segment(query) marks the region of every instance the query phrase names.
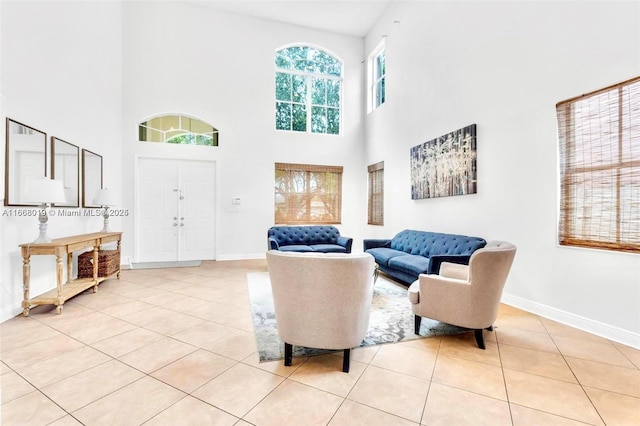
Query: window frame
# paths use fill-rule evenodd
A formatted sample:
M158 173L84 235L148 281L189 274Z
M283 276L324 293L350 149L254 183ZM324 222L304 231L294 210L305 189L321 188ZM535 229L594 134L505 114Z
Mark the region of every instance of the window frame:
M323 48L309 44L300 43L288 45L278 48L275 52L274 68L275 72L275 129L279 131L296 132L308 134L333 135L342 135L343 121L344 63L338 56ZM280 67L278 65L278 56L284 56L281 52L291 48L306 48L310 50L327 56L333 59L339 67L339 76L329 72L321 72ZM278 99L278 74L291 75L291 86L292 94L289 100ZM288 129L280 128L278 118L279 111L278 104L291 104L290 125ZM295 119L293 111L296 104L305 110L305 127L303 131L295 128ZM295 77L302 78L305 86L304 101L294 99L293 86ZM324 84L324 97L326 101L322 104L314 101L314 83L321 80ZM324 131L314 131L314 121L318 116L314 115L314 109L324 108ZM339 99L337 106L329 104L328 87L330 82L339 86L337 94ZM328 132L332 128L327 118L329 110L333 110L338 124L337 132Z
M284 163L276 162L274 166L274 223L278 225L301 224L340 224L342 207L342 181L343 167L339 166L304 164ZM319 202L318 197L327 199L320 201L326 209L327 205L325 201L333 201L329 213L329 219L314 217L313 201ZM317 186L312 186L312 182L320 182L325 183L327 187L332 186L333 191L325 192L326 188L317 193ZM296 182L300 184L301 173L303 176L304 191L291 190ZM291 204L297 199L304 203L304 211ZM287 182L279 182L279 174L289 174ZM304 215L299 214L303 211Z
M140 142L163 143L173 145L204 146L217 147L219 144L219 130L209 123L197 117L181 113L168 113L153 116L146 119L138 124L138 139ZM197 126L202 128L207 127L207 131L203 132L193 131L192 128L194 121ZM205 137L212 143L201 143ZM164 120L175 123L168 127ZM187 138L181 142L180 138ZM209 126L212 130L208 130Z
M560 186L558 229L558 240L560 245L592 248L626 252L640 253L640 208L634 206L634 199L640 199L640 190L636 183L640 180L640 76L557 103Z
M386 50L385 39L383 39L373 50L368 59L368 94L367 111L370 113L383 105L386 100ZM379 63L378 58L382 55L384 56L383 71L379 73Z
M367 223L370 225L384 225L384 161L372 164L367 167L368 173L368 215Z

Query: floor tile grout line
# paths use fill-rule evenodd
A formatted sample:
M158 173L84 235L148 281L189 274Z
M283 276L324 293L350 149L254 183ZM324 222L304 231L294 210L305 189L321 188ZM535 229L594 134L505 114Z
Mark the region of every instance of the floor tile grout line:
M512 425L515 425L515 421L513 417L513 412L509 395L509 388L507 384L506 376L505 371L505 367L504 363L502 359L501 346L498 334L494 331L497 346L499 361L500 359L500 365L505 393L507 405L509 411L509 415ZM497 328L494 326L494 330Z
M552 334L549 331L546 325L541 321L545 329L548 332L549 336L561 355L565 363L571 372L584 395L585 395L591 406L593 408L604 425L606 425L606 421L604 419L602 415L584 388L583 384L582 384L571 365L566 358L566 356L558 345Z

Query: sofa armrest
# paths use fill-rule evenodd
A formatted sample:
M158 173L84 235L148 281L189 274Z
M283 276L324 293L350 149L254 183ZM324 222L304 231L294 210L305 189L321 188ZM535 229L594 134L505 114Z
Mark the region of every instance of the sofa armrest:
M459 264L468 265L470 260L471 255L434 255L429 258L430 259L427 274L439 274L440 267L443 262L447 262Z
M279 250L279 245L276 239L272 237L269 237L268 240L268 245L270 250Z
M391 239L364 239L363 242L363 247L364 251L365 251L372 248L379 248L381 247L390 248L391 244Z
M345 247L347 253L351 253L352 247L353 239L349 237L338 236L337 240L337 244L341 246Z

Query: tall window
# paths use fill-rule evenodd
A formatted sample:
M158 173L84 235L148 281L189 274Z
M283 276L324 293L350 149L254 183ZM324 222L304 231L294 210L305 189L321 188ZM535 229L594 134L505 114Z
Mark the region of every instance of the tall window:
M369 57L368 65L369 73L369 92L368 96L369 100L369 112L375 109L385 102L385 90L386 68L385 46L384 39L376 48Z
M640 77L558 103L556 107L559 127L561 190L559 226L559 242L563 245L581 246L622 251L640 252Z
M342 167L317 165L278 163L275 163L275 224L294 224L298 223L311 224L341 224Z
M218 146L218 130L211 125L203 121L196 118L177 114L172 114L151 118L139 124L139 141L148 142L156 142L173 144Z
M384 162L379 162L368 166L369 187L368 198L368 224L373 225L384 225Z
M322 50L308 46L292 46L276 51L275 58L276 71L275 75L276 99L275 109L276 129L281 130L317 133L334 134L340 134L342 77L342 62L338 59Z

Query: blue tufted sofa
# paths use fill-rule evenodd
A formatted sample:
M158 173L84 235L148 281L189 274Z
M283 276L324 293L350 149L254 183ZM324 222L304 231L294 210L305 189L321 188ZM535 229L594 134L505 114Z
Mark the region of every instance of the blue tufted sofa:
M351 253L353 239L341 236L339 230L333 226L273 226L268 231L268 246L270 250L302 252L346 253Z
M375 259L380 271L408 285L418 279L419 274L438 274L441 262L468 264L472 253L486 245L486 241L482 238L451 234L429 232L413 230L403 230L391 239L365 239L363 243L364 252L371 254Z

